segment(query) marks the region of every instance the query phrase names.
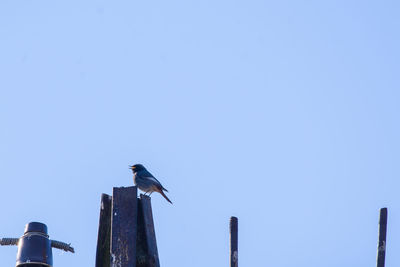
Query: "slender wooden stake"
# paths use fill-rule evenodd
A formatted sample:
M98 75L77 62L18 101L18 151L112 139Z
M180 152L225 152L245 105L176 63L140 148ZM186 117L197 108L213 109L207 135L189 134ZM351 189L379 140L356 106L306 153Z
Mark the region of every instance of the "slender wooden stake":
M142 209L143 215L144 227L147 245L147 267L160 267L157 245L154 226L151 203L151 197L140 194L140 201Z
M95 267L110 267L110 247L111 225L111 203L112 197L106 194L102 194L101 199L101 204L99 224L98 235L97 247L96 256L96 262Z
M137 226L138 203L137 200L137 187L125 187L115 188L114 186L113 191L112 210L111 243L111 267L136 267L136 248Z
M379 231L379 239L377 257L377 267L384 267L385 265L385 261L386 243L387 223L387 214L388 216L387 208L384 208L380 209Z
M238 267L238 218L232 216L230 220L230 266L233 267Z

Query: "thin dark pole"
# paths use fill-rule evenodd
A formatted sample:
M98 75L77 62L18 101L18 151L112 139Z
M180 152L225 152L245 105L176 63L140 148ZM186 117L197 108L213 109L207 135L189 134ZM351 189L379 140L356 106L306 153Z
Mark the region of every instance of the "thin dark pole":
M387 224L387 218L388 214L387 212L387 208L384 208L380 209L379 231L379 241L378 245L377 262L377 267L384 267L385 265L385 260L386 244Z
M238 218L232 216L230 220L230 266L233 267L238 267Z
M110 267L110 247L111 225L111 203L112 197L106 194L102 194L101 199L101 204L99 224L98 235L97 245L96 258L96 267Z

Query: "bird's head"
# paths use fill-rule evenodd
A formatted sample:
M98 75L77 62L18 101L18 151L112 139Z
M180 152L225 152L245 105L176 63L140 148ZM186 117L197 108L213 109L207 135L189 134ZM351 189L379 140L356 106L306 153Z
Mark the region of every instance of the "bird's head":
M145 170L145 167L141 164L136 164L131 166L130 165L130 169L134 172L141 171L141 170Z

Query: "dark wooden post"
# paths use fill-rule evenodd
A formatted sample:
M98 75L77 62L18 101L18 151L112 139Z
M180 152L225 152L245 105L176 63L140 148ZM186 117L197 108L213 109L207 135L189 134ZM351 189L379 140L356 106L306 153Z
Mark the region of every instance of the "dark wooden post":
M96 267L160 267L151 204L151 198L141 194L139 200L137 197L137 187L113 188L113 197L106 194L102 194L97 248L96 255Z
M136 267L136 248L137 226L138 203L137 200L137 187L121 187L119 188L113 188L112 210L111 241L111 267Z
M238 218L232 216L230 220L230 266L233 267L238 267Z
M160 267L156 239L152 211L151 202L151 198L142 194L140 196L140 201L142 209L143 215L144 229L146 238L147 252L147 257L148 267Z
M101 204L99 224L98 236L96 256L96 267L110 267L110 247L111 225L111 203L112 197L106 194L102 194L101 199Z
M136 243L136 267L147 267L148 257L148 253L146 237L145 230L145 225L143 217L143 210L142 206L141 201L142 200L138 199L138 218L137 227L138 227Z
M380 210L379 231L379 240L378 244L377 261L377 267L384 267L385 265L385 261L386 243L387 223L387 208L383 208L381 209Z

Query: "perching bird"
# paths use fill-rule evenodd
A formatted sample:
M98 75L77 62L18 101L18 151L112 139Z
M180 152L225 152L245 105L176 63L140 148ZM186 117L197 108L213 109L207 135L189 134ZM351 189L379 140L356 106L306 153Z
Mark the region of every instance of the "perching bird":
M158 180L141 164L136 164L132 166L130 166L130 169L132 169L134 177L133 177L135 185L141 190L145 192L145 194L155 192L159 192L166 200L172 204L172 203L169 198L165 195L163 191L169 192L168 191L168 190L164 188Z

